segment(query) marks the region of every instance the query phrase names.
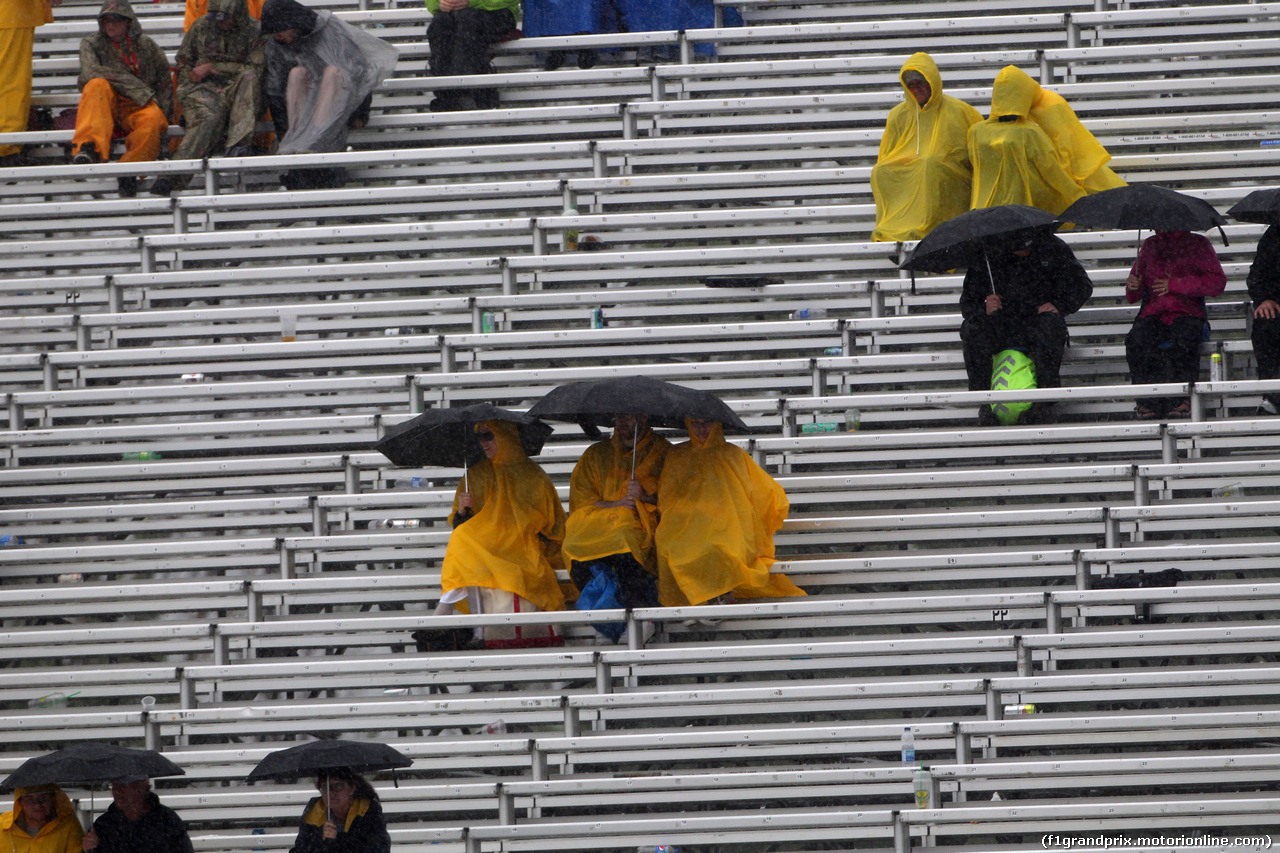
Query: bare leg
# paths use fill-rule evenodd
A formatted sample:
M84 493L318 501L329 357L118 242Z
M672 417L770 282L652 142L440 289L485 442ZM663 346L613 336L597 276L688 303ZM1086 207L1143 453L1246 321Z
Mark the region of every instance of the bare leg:
M300 126L308 123L307 115L305 107L307 92L311 85L312 75L305 67L299 65L290 70L286 91L286 106L291 130L295 126Z
M345 121L347 116L342 114L345 108L349 86L349 79L345 72L336 66L326 66L320 84L320 89L314 109L312 120L320 125L327 125L333 121Z

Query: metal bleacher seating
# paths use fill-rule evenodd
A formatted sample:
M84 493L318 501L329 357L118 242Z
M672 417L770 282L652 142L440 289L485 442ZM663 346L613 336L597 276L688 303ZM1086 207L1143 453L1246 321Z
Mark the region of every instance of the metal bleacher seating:
M35 165L0 170L0 402L9 417L0 437L0 772L67 742L101 739L162 750L188 773L155 785L189 825L197 851L288 850L309 780L247 787L242 779L267 752L314 735L382 739L413 758L394 786L378 780L396 850L414 853L635 849L643 844L740 851L1042 849L1044 834L1124 836L1142 851L1227 849L1167 837L1273 835L1280 676L1274 662L1280 421L1254 413L1280 383L1255 381L1243 284L1262 226L1232 222L1215 241L1230 283L1209 308L1226 378L1187 386L1129 386L1122 341L1134 313L1121 294L1137 243L1133 232L1065 233L1096 285L1090 305L1072 317L1063 388L1035 390L1063 415L1058 425L973 429L974 408L1002 392L967 392L957 332L959 275L905 276L895 266L909 246L869 242L875 216L868 180L903 58L927 45L951 93L987 111L994 72L1013 63L1068 99L1128 181L1176 186L1225 210L1251 190L1275 185L1276 4L919 0L894 6L850 0L732 0L745 27L510 40L496 48L493 76L426 78L426 11L418 0L307 0L393 41L402 59L345 153L74 167L63 162L69 131L21 134ZM396 468L370 447L383 432L425 407L488 401L523 410L557 384L635 372L716 392L755 429L732 438L783 484L792 503L774 566L809 591L808 598L675 608L453 617L455 626L559 624L564 649L417 654L409 633L433 625L456 470ZM67 0L37 36L35 105L56 112L75 105L76 49L99 4ZM492 86L503 93L499 110L433 114L425 108L434 88ZM585 439L560 424L539 459L563 496ZM191 187L172 198L115 198L118 175L191 174ZM1189 392L1194 416L1165 424L1129 420L1134 398ZM339 165L350 175L343 189L281 192L281 171ZM168 0L136 5L149 33L174 51L183 7ZM542 71L539 51L604 47L596 68ZM899 761L903 727L912 728L932 803L912 808L914 769ZM595 624L624 623L619 643L598 642ZM1140 585L1170 568L1182 573L1178 586Z

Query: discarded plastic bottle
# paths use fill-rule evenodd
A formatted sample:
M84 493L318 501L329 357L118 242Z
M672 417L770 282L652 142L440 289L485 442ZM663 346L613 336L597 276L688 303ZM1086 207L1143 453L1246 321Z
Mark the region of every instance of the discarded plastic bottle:
M126 452L122 454L122 461L153 461L163 458L158 451L144 450L140 451Z
M591 313L591 328L595 329L604 328L603 310L599 307L595 307Z
M386 522L386 526L392 528L416 528L422 525L420 519L394 519Z
M496 318L494 312L483 312L481 320L481 331L486 334L494 332L496 328Z
M1004 717L1027 715L1036 713L1036 706L1031 703L1025 703L1023 704L1017 704L1005 705L1003 711Z
M507 727L504 720L498 719L486 725L483 731L487 735L503 734L507 733Z
M65 573L57 575L57 583L79 583L83 582L83 574L78 572L74 573Z
M910 726L904 727L901 739L901 755L903 764L914 764L916 760L916 755L914 734Z
M833 433L838 431L838 424L833 422L816 422L812 423L802 424L800 430L801 434L826 433Z
M825 318L828 313L826 309L821 307L813 308L806 307L796 310L789 315L789 318L795 320L803 320Z
M562 251L569 252L578 251L579 245L579 230L575 228L564 229L562 237ZM578 211L576 206L570 208L569 214L577 216Z
M1237 481L1211 490L1211 495L1216 498L1237 498L1244 495L1244 488L1242 482Z
M25 540L21 537L8 534L2 534L0 537L0 547L19 545L25 544Z
M637 848L637 853L679 853L679 848L669 845L660 845L652 846L644 845Z
M926 809L931 807L930 798L930 773L925 769L923 761L913 775L913 784L916 806L918 809Z
M857 408L850 408L845 410L844 417L845 427L846 431L856 431L860 430L861 414Z
M1216 352L1211 354L1210 361L1210 382L1220 382L1225 380L1225 367L1221 353Z
M28 705L31 709L47 710L65 708L70 697L66 694L61 692L54 692L29 700ZM72 696L77 695L73 692Z

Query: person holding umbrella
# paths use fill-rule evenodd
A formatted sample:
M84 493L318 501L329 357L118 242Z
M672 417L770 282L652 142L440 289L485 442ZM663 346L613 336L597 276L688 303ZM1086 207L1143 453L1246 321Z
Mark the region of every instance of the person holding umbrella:
M1027 228L987 239L982 261L968 265L959 305L963 320L960 331L969 390L990 390L994 355L1006 349L1024 349L1035 366L1037 387L1060 387L1060 365L1068 336L1065 318L1079 310L1092 294L1092 282L1066 242L1043 228ZM1023 423L1051 422L1048 405L1035 404L1018 418ZM999 421L989 405L979 406L979 426L995 426Z
M465 598L472 613L549 611L565 609L565 599L557 579L557 570L563 569L562 550L566 517L558 495L548 475L525 454L516 422L487 419L474 425L473 431L486 458L471 468L458 487L449 521L455 528L448 543L442 569L442 594L437 614L448 614ZM486 646L496 648L560 645L564 640L552 630L532 633L529 628L516 628L513 636L495 636L493 630L484 636Z
M1237 220L1269 225L1259 240L1247 279L1247 287L1253 304L1251 338L1256 363L1258 380L1280 379L1280 190L1271 188L1252 192L1226 212ZM1280 415L1280 394L1266 394L1257 414Z
M390 853L390 840L378 795L369 782L349 768L328 769L317 777L315 783L319 795L309 801L300 821L299 830L289 853Z
M1182 230L1158 232L1144 241L1126 282L1126 300L1130 303L1141 301L1142 306L1126 339L1126 353L1133 385L1168 382L1191 383L1199 377L1200 346L1207 332L1205 297L1218 295L1225 289L1226 278L1219 260L1208 237ZM1190 400L1154 398L1141 401L1136 406L1137 416L1142 419L1189 416Z
M80 853L83 830L70 800L57 784L47 783L15 788L14 809L0 816L0 849L8 853Z
M783 574L769 572L775 557L773 537L787 516L790 506L783 488L744 451L725 441L722 423L702 418L685 419L690 440L671 449L664 463L658 491L659 522L655 533L659 600L665 606L731 602L736 598L782 597L806 595Z
M111 784L113 803L104 813L94 821L92 829L82 838L83 853L192 853L193 848L184 823L173 810L161 804L156 794L151 790L148 777L144 775L131 775L114 780Z
M613 436L590 446L575 466L570 480L570 508L562 552L570 565L571 578L580 591L585 588L597 572L611 572L617 581L619 605L629 608L656 605L654 535L657 522L658 485L663 462L672 444L652 431L647 415L615 414Z

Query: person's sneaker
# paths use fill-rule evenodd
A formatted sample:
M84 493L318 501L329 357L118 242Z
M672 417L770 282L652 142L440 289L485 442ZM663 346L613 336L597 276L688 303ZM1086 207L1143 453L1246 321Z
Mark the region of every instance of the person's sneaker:
M172 194L173 190L173 184L170 178L160 177L154 181L149 190L150 193L157 196L168 196Z
M579 68L585 70L594 67L598 61L598 53L595 49L579 50L577 57L577 63Z
M244 157L253 155L253 148L249 145L236 145L226 150L224 156L229 157Z
M548 52L544 60L543 66L545 71L553 71L558 69L565 63L566 55L564 51L555 50Z
M94 164L100 162L100 158L96 150L96 143L91 141L83 144L79 150L72 158L72 164L79 165L85 165Z
M128 198L133 198L137 196L139 179L135 176L121 176L118 180L119 193L121 197Z
M1280 407L1277 406L1276 402L1271 399L1264 397L1257 410L1257 416L1274 416L1280 414Z
M980 404L978 411L978 420L977 425L980 427L990 427L999 426L999 420L989 405L985 404Z

